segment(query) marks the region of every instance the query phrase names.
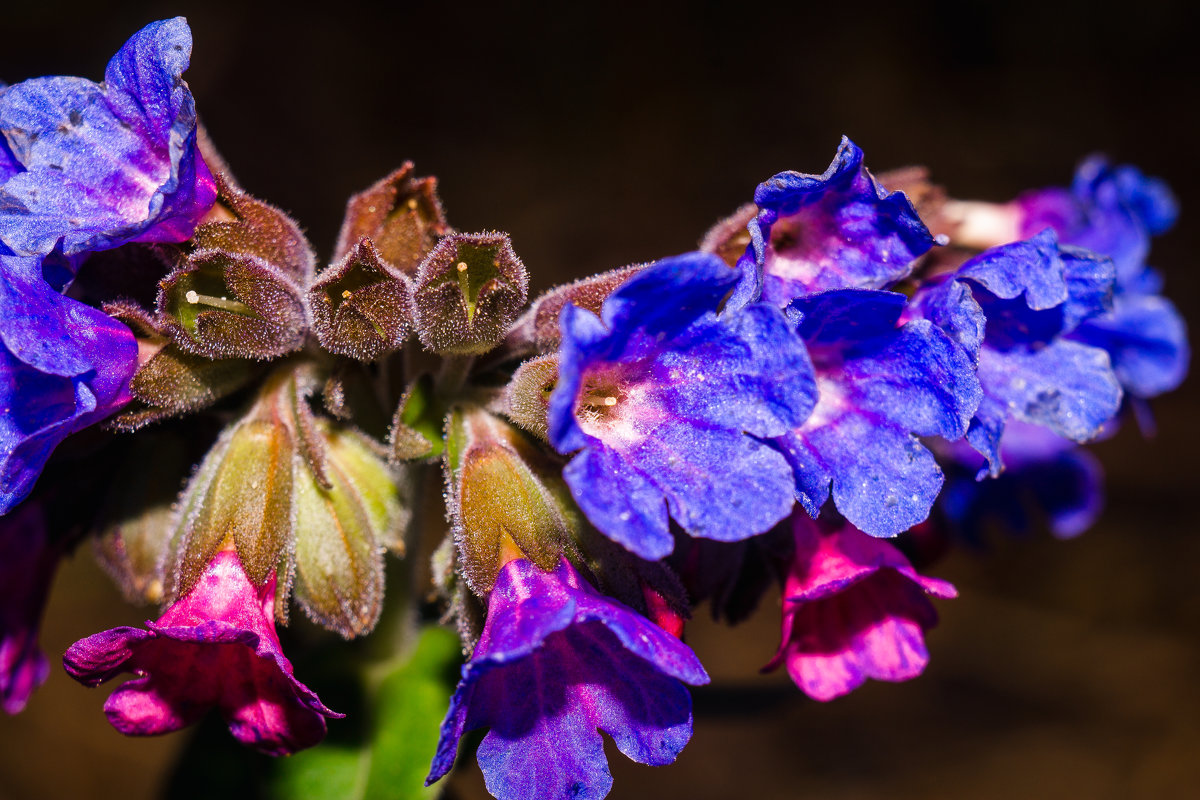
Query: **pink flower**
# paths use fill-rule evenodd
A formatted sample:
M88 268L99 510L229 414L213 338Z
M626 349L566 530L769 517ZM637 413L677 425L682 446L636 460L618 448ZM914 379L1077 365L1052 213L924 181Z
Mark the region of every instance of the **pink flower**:
M196 722L210 707L217 707L236 739L269 755L286 755L317 744L327 732L325 718L343 716L327 709L313 692L294 678L291 664L281 651L273 620L276 582L274 576L257 589L251 584L234 550L219 551L192 590L167 609L157 622L146 622L147 630L122 626L90 636L72 645L64 656L64 668L84 685L95 686L127 671L139 676L115 690L104 706L110 723L125 735L155 735L174 731Z
M28 501L8 515L0 518L0 706L6 713L15 714L23 709L31 694L47 678L48 666L46 658L37 645L39 623L53 576L59 561L60 549L48 543L41 505Z
M814 699L827 701L852 691L868 678L891 681L909 680L920 674L929 660L923 633L937 623L937 614L927 594L950 599L958 594L949 582L919 576L902 553L886 540L874 538L845 522L812 521L803 513L793 514L795 553L785 581L781 644L775 657L763 668L767 672L786 662L788 672L799 688Z

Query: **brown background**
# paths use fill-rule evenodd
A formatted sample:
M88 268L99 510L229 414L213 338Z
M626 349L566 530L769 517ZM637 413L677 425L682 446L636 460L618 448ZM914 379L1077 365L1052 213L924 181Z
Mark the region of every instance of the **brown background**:
M1144 0L1109 14L1093 3L836 3L814 9L671 2L650 10L591 4L534 11L411 8L395 2L383 13L343 0L318 13L263 6L248 10L221 3L126 3L117 14L96 4L23 4L0 18L0 77L11 82L42 73L100 77L106 59L140 24L176 13L189 15L195 34L194 66L187 76L210 131L249 190L293 212L325 254L331 248L345 198L409 158L438 177L452 224L463 230L506 229L540 288L593 271L689 250L710 223L749 198L756 183L782 168L823 171L843 132L858 141L875 171L922 162L958 196L1004 200L1025 188L1066 182L1077 159L1097 149L1171 180L1185 209L1178 229L1156 242L1152 260L1167 276L1169 294L1193 322L1200 318L1194 255L1200 247L1195 49L1185 3ZM924 678L901 686L871 685L830 706L807 702L781 677L755 674L776 645L776 600L740 630L694 625L690 640L717 680L696 694L696 734L675 767L650 769L614 756L615 798L1156 798L1200 793L1200 610L1195 463L1200 441L1195 380L1156 404L1161 435L1147 443L1130 427L1097 448L1109 474L1109 506L1101 523L1077 541L995 541L991 553L956 553L932 571L957 583L963 597L941 604L944 624L929 637L934 660ZM106 692L81 689L57 670L20 718L0 718L0 799L153 797L182 735L149 741L127 741L107 727L99 710ZM59 574L43 637L51 654L91 632L145 617L121 603L84 553ZM486 796L470 768L455 779L462 797Z

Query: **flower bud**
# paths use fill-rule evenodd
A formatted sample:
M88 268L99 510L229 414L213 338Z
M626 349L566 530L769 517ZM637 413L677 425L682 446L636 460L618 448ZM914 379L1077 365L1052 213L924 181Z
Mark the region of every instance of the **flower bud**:
M318 419L317 432L326 447L324 469L329 485L324 487L313 472L299 464L295 469L294 597L312 620L348 639L371 631L382 609L384 577L383 548L403 552L403 534L410 517L407 481L401 480L363 437L351 430Z
M560 343L559 314L568 303L599 315L605 299L622 284L646 265L635 264L596 275L568 284L551 289L537 298L531 306L514 325L506 338L506 346L520 353L543 353L555 350Z
M473 406L452 410L447 426L447 496L465 579L472 590L482 597L490 591L501 566L514 555L524 555L546 571L555 569L564 551L577 558L574 541L581 521L559 476L560 468L539 450L522 432L488 412Z
M506 415L523 428L544 441L548 441L548 403L558 378L558 361L557 354L552 353L526 361L517 369L505 390L504 409Z
M478 354L486 352L500 342L526 301L528 277L524 266L513 250L507 234L497 233L455 234L442 239L419 265L414 288L414 302L417 333L425 349L441 354Z
M235 186L223 175L218 175L219 201L232 219L208 222L199 226L193 234L192 242L196 251L209 249L252 256L263 261L299 285L305 286L310 283L314 272L315 257L309 244L294 221L280 210L254 198Z
M730 216L721 220L711 227L702 239L699 247L701 251L715 254L730 267L735 267L738 261L745 253L752 240L747 227L759 210L755 204L749 203L740 207Z
M323 347L330 352L364 361L371 361L399 348L412 329L411 286L407 277L384 261L370 239L364 238L350 249L343 259L325 270L308 292L308 300L313 313L314 329Z
M414 275L420 262L436 243L438 238L450 232L436 190L436 178L417 178L413 176L413 164L407 161L401 168L349 200L335 252L335 261L344 258L365 237L369 237L380 255L393 269L408 275Z

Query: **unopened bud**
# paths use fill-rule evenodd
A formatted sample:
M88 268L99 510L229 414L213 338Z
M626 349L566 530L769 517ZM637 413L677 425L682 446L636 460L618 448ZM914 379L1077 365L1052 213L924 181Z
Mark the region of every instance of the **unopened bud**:
M403 493L408 484L355 432L319 419L316 432L324 442L325 466L329 486L323 486L312 472L299 464L295 471L294 597L312 620L349 638L371 631L378 619L383 601L383 547L403 551L403 532L409 520L410 498Z
M449 231L436 190L436 178L418 178L413 176L413 164L407 161L401 168L349 200L335 253L335 260L344 258L363 238L370 238L381 256L390 266L402 273L413 275L421 261L441 237Z
M441 354L480 354L492 349L499 343L526 302L528 277L524 266L513 250L508 235L500 233L456 234L443 238L421 263L414 286L414 304L417 333L425 349Z
M729 267L735 267L738 261L746 252L751 240L747 226L759 211L755 204L750 203L740 207L731 215L713 225L701 240L699 249L704 252L712 253L720 257Z
M576 554L574 542L581 523L580 518L561 479L559 466L551 461L517 429L487 411L472 407L453 411L448 424L447 447L448 494L453 527L465 578L473 592L485 597L493 585L499 568L515 554L523 555L548 572L556 568L563 553Z
M237 187L224 175L218 175L219 207L228 211L219 219L201 224L193 234L192 242L196 250L208 249L253 256L264 261L299 285L306 286L311 282L315 264L315 257L309 244L294 221L280 210L247 194Z
M507 416L523 428L544 441L548 441L548 411L549 399L558 380L558 355L554 353L527 360L516 370L505 391L504 409Z
M559 314L568 303L600 315L604 300L616 289L646 265L635 264L606 272L549 290L537 298L531 306L514 325L506 338L506 346L519 353L544 353L557 349L560 341Z

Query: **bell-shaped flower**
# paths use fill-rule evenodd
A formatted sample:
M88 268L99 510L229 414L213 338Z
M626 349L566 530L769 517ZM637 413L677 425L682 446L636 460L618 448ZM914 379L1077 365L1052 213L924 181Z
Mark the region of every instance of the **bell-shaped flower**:
M35 501L30 501L0 519L0 709L10 714L16 714L24 708L31 694L48 676L48 662L37 643L40 620L61 551L48 541L42 507Z
M799 318L798 329L813 359L819 392L818 404L808 420L774 441L793 467L797 500L815 518L831 494L838 511L857 527L873 536L896 536L926 518L942 484L943 476L932 454L917 437L939 436L949 440L961 438L980 401L980 389L971 360L945 333L924 319L900 323L908 302L900 293L842 288L794 300L788 311Z
M132 331L98 310L59 293L44 280L55 258L0 256L0 514L6 513L28 494L54 448L70 434L104 419L130 400L129 383L137 364L137 345Z
M977 373L985 395L967 433L968 442L989 461L987 471L996 476L1002 468L1000 441L1009 419L1040 425L1071 441L1082 442L1094 438L1119 409L1122 393L1107 351L1067 338L1083 322L1106 312L1111 306L1114 271L1111 261L1080 249L1060 246L1052 229L1030 239L993 248L967 261L949 278L917 294L916 311L945 329L978 363Z
M192 95L181 77L189 62L192 36L185 20L181 17L152 23L133 36L109 62L102 85L77 77L38 77L6 88L0 95L0 130L7 143L0 150L0 243L12 254L45 255L59 247L68 256L131 242L185 242L216 199L215 181L197 149L195 108Z
M812 409L815 391L811 364L803 345L779 310L760 302L722 314L717 313L738 275L712 254L694 253L662 260L634 275L604 301L600 317L570 304L562 310L558 382L548 405L549 440L560 453L575 455L562 473L580 507L600 532L644 558L656 561L674 548L667 514L689 535L734 542L764 532L787 515L793 502L791 471L782 456L759 439L779 435L802 423Z
M319 743L326 733L326 719L342 716L325 707L314 693L294 677L291 664L282 652L274 625L276 583L274 575L258 588L250 582L234 550L219 551L190 592L171 605L157 622L146 622L147 630L120 626L73 643L64 656L64 667L73 678L92 687L128 671L139 676L117 688L104 704L109 723L125 735L157 735L177 730L196 722L210 708L217 707L236 739L269 755L286 755Z
M622 753L641 764L660 765L672 762L690 738L692 728L691 699L683 684L706 684L709 678L689 647L627 606L597 593L564 558L555 572L544 572L527 559L514 557L500 571L489 599L486 624L451 702L427 785L447 774L453 764L459 739L464 733L482 727L490 728L476 752L489 791L500 800L605 797L612 783L600 730L608 734Z
M846 288L879 289L891 286L911 273L915 261L936 243L904 193L886 191L864 167L862 150L844 136L835 157L822 176L791 171L779 173L757 187L754 200L760 211L749 224L751 243L738 265L745 277L736 297L752 296L746 286L757 282L763 300L781 306L810 293Z
M1014 534L1025 534L1043 521L1054 536L1065 539L1079 535L1088 529L1098 517L1104 503L1103 472L1098 460L1085 449L1043 427L1019 422L1008 422L1000 443L1000 455L1005 467L1001 475L985 480L975 480L983 465L983 458L964 442L951 444L939 452L948 478L938 502L943 517L956 537L972 545L983 545L985 529L991 522Z
M785 666L796 685L813 699L827 701L852 691L867 680L902 681L917 677L929 662L923 634L937 622L937 614L928 596L952 598L958 594L951 583L919 575L899 550L888 542L872 537L844 522L814 521L797 512L792 519L796 550L784 586L782 630L780 649L764 670Z

